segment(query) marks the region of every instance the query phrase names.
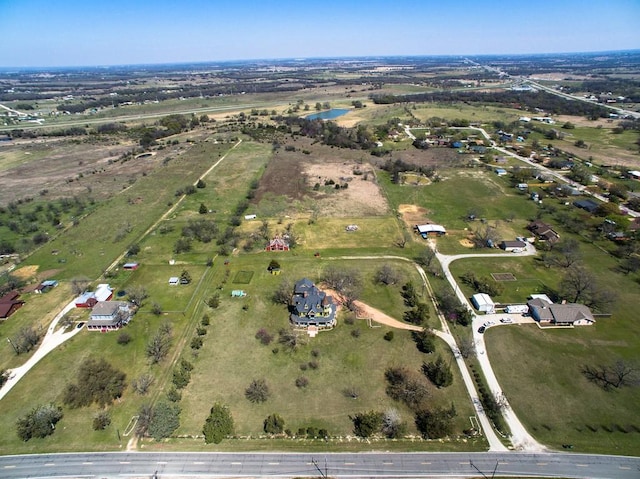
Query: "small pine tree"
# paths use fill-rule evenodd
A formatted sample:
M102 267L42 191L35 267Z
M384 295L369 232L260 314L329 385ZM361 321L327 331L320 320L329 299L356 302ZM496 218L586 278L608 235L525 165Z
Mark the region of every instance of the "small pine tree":
M439 354L435 362L423 363L422 370L425 375L433 384L439 388L447 387L453 383L453 374L449 365L445 363L445 362Z

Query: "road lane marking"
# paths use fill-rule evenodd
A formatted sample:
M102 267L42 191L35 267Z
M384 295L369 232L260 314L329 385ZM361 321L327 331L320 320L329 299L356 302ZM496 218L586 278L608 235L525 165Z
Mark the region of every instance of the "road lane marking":
M231 462L231 465L242 465L242 463L240 462Z
M93 465L93 463L91 462L84 462L81 464L86 465Z
M53 466L56 464L54 463L45 463L44 466Z
M198 462L193 462L194 465L201 465L205 464L205 463L201 461L196 461Z
M549 463L537 463L538 466L545 466Z
M393 462L391 461L383 461L383 465L393 465Z
M425 465L431 465L431 462L423 462L420 464Z
M576 467L588 467L588 465L586 464L576 464Z
M344 465L347 466L351 466L356 464L353 462L345 462Z
M168 463L165 461L159 461L155 464L165 465Z
M14 465L8 465L4 466L4 469L11 469L17 467Z
M632 469L631 468L627 466L619 466L619 469L628 470Z
M129 464L130 464L130 461L120 461L119 463L124 465Z
M277 462L269 462L268 465L275 466L275 465L279 465L281 463Z

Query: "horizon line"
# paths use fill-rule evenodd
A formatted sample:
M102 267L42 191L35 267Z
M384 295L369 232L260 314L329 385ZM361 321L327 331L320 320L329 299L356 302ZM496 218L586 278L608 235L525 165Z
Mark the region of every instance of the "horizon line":
M10 70L17 71L40 70L54 69L59 70L82 69L98 69L132 67L154 67L188 65L205 65L237 63L282 62L306 62L324 60L354 60L377 59L408 58L447 58L458 57L462 58L469 57L521 57L544 56L586 55L607 54L616 54L640 52L640 48L629 49L593 51L540 52L534 53L485 53L479 54L475 53L459 54L455 53L447 54L426 54L422 55L408 54L370 55L335 56L295 57L283 57L213 60L173 61L150 63L124 63L81 65L55 65L43 66L39 65L29 66L0 66L0 71L6 72Z

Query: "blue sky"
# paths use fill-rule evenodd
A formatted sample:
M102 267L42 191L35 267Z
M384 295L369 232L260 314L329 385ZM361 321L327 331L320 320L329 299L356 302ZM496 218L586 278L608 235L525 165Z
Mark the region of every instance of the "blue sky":
M538 0L534 1L462 0L457 1L409 0L260 0L0 0L0 31L2 35L0 67L72 66L213 61L223 60L391 55L444 55L503 54L602 51L640 48L640 0Z

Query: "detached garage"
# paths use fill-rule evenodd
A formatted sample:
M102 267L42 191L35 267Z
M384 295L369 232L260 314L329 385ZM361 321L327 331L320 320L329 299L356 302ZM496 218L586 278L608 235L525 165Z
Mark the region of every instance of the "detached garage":
M471 299L474 306L478 311L486 313L491 314L495 313L495 305L491 298L488 294L482 293L478 293L473 295Z

